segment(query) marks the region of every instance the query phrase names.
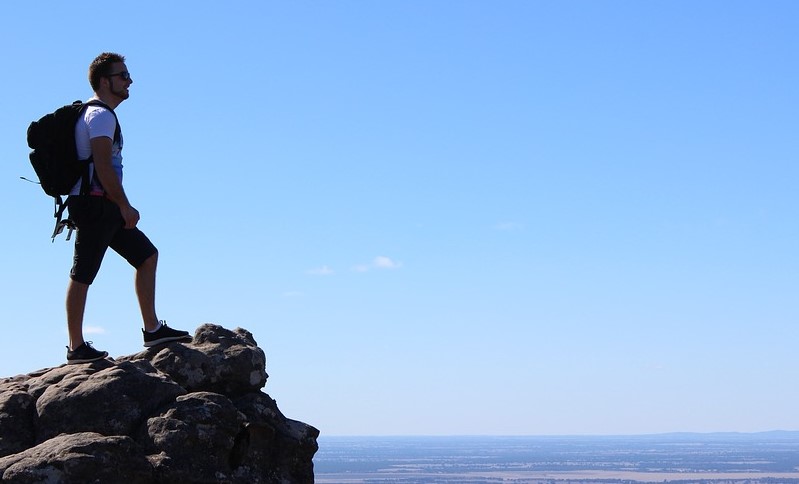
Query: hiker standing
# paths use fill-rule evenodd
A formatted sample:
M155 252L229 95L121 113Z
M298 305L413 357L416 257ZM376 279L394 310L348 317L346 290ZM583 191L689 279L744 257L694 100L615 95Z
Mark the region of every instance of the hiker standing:
M67 364L84 363L105 358L109 353L94 349L83 337L83 322L88 290L98 272L106 250L110 247L135 268L135 288L144 325L143 334L145 347L171 341L192 339L188 332L173 329L157 318L155 306L155 291L158 251L145 234L136 227L141 216L126 197L122 182L122 154L123 138L114 109L129 97L129 89L133 81L127 69L124 56L112 53L102 53L89 66L89 80L95 96L88 102L75 127L75 138L79 159L91 159L88 174L73 189L67 202L70 218L77 228L73 262L66 297L66 308L69 337Z

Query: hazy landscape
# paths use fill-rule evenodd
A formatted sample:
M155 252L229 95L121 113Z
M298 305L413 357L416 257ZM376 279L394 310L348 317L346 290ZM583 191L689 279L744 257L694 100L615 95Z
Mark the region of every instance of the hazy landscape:
M642 482L699 483L799 483L799 432L768 432L752 434L721 433L717 434L669 434L645 436L547 437L319 437L319 450L314 460L317 483L548 483L633 483Z

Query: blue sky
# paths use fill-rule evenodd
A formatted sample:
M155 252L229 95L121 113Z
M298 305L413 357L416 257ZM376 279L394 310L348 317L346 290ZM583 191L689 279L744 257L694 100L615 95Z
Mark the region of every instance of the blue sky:
M6 198L0 262L4 268L0 376L10 376L64 363L66 339L63 299L73 246L62 239L50 244L51 203L38 188L18 179L30 175L24 131L30 121L63 104L90 97L86 66L101 51L123 52L134 80L130 98L117 109L125 135L125 186L145 230L160 249L158 313L173 326L192 330L204 321L249 329L266 352L270 377L266 389L287 416L315 425L326 435L446 434L628 434L682 431L799 430L797 277L799 273L797 201L799 4L789 1L389 1L140 3L135 6L81 2L5 2L1 4L4 108L0 121L1 184ZM131 268L110 253L90 294L86 322L87 338L116 357L141 350Z

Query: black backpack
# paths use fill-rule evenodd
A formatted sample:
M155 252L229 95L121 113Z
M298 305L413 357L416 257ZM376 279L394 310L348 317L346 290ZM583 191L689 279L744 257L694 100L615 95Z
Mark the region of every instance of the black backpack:
M90 188L89 169L92 159L82 160L78 159L75 135L75 126L88 106L102 106L116 115L110 107L98 100L92 100L86 103L78 101L60 108L31 123L27 131L27 143L32 150L29 157L44 192L54 198L56 225L52 236L53 240L65 227L69 229L68 241L75 226L70 220L61 220L66 206L61 196L68 195L79 180L83 180L81 194L85 195ZM114 139L118 141L120 134L118 119Z

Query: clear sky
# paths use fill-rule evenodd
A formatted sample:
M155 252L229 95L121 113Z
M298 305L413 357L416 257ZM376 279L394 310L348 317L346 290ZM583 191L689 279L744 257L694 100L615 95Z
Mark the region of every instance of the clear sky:
M0 118L0 184L3 194L0 377L63 364L67 342L63 305L73 243L50 241L52 200L18 176L32 176L24 134L29 122L63 104L92 96L85 74L90 61L103 50L123 53L133 78L130 98L117 109L125 136L125 187L142 216L140 226L160 248L158 314L175 327L192 330L204 321L249 329L268 356L268 392L287 416L316 426L326 435L440 434L629 434L667 432L799 430L799 255L799 141L799 3L792 1L512 1L362 1L100 2L0 2L3 109ZM95 346L119 357L141 350L140 320L132 286L132 270L111 252L90 292L85 330Z

